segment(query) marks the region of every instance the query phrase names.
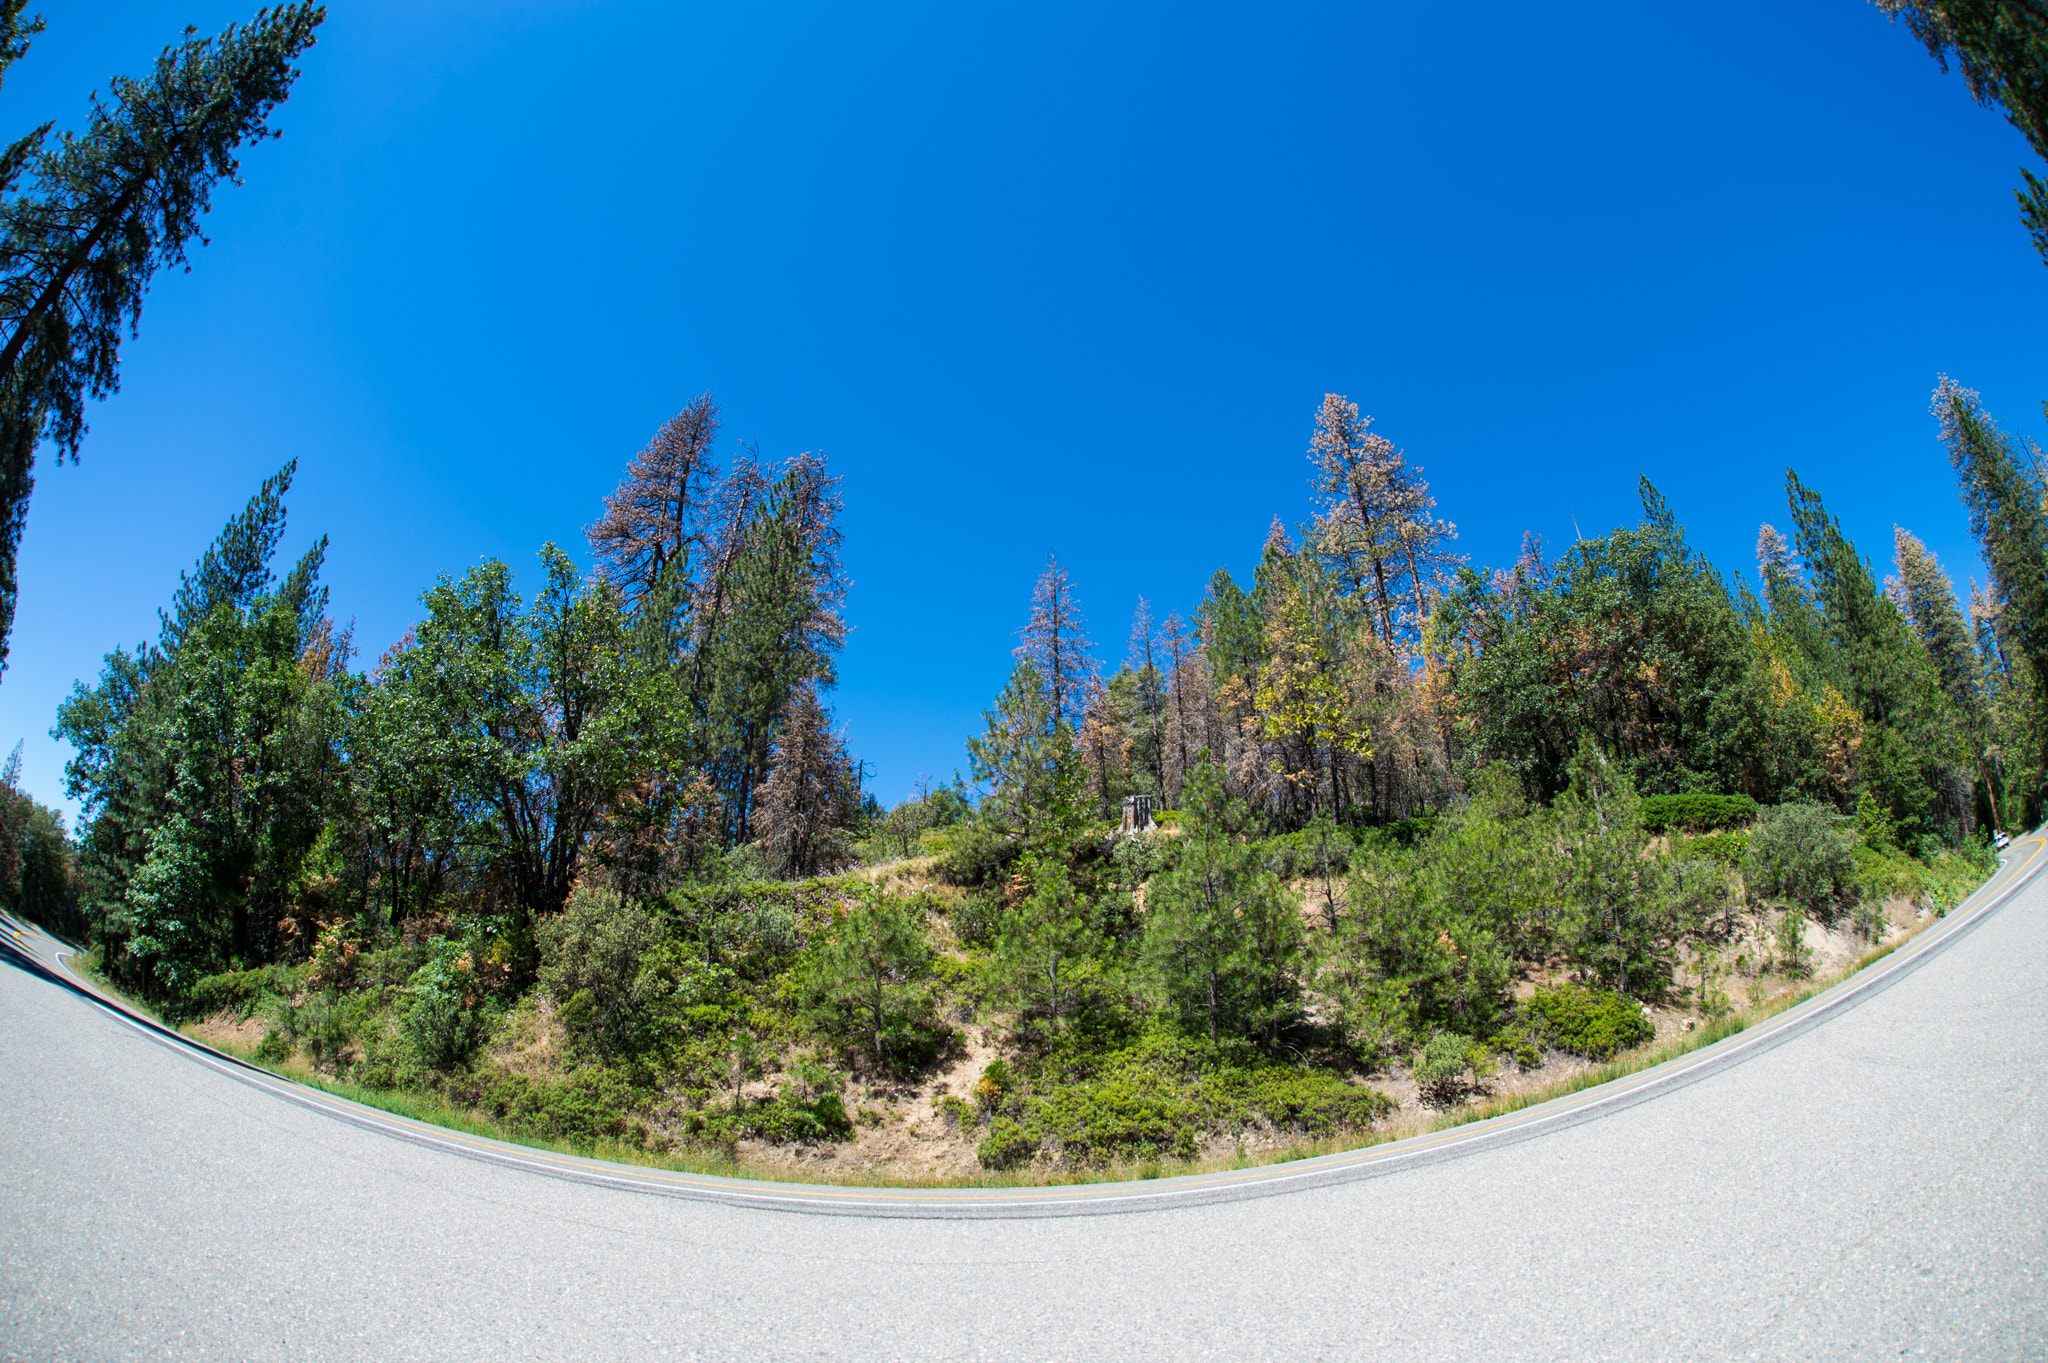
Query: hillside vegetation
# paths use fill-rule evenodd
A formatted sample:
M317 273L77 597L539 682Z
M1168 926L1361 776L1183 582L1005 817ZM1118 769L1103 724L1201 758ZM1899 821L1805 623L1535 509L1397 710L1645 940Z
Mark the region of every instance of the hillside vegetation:
M594 574L550 545L530 603L494 561L428 590L419 623L362 672L318 582L325 541L275 575L291 467L269 482L180 581L156 644L114 653L57 717L86 821L59 874L104 975L210 1039L292 1071L553 1141L788 1174L919 1179L1062 1177L1368 1140L1476 1100L1509 1098L1778 997L1941 914L1993 870L1992 834L2036 820L2044 789L2039 634L2048 528L2033 467L1963 391L1945 383L1936 410L1996 578L1965 614L1938 563L1903 529L1883 585L1809 487L1787 475L1792 537L1762 528L1756 588L1705 563L1647 481L1640 524L1487 574L1467 567L1420 471L1335 394L1317 412L1309 456L1317 513L1293 534L1275 524L1249 586L1218 572L1189 621L1138 606L1125 662L1105 670L1057 562L1037 582L1011 676L966 747L969 771L885 810L868 791L826 705L844 632L837 482L817 455L716 467L719 410L707 395L659 431L588 531Z

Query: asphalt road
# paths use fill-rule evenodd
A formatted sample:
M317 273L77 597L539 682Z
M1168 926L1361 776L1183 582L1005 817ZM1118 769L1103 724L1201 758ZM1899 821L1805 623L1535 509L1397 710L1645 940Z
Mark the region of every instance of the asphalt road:
M641 1175L451 1143L294 1097L133 1025L5 950L0 969L0 1358L69 1359L985 1358L989 1359L2048 1358L2048 1114L2041 1069L2048 1024L2048 876L2015 878L2041 845L2027 842L1991 889L1850 989L1636 1085L1464 1137L1236 1178L1024 1199L786 1200L773 1188ZM28 933L18 947L47 958L51 943Z

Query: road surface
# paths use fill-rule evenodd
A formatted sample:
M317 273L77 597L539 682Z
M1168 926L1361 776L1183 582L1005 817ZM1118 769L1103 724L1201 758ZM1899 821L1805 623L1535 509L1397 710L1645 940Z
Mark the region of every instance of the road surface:
M309 1096L149 1032L66 983L51 940L31 930L0 935L0 1359L1405 1359L2048 1358L2048 1110L2041 1069L2048 1036L2048 877L2036 838L2013 845L2002 875L1949 919L1838 992L1659 1073L1460 1135L1221 1178L1049 1193L921 1195L776 1187L645 1173L448 1137Z

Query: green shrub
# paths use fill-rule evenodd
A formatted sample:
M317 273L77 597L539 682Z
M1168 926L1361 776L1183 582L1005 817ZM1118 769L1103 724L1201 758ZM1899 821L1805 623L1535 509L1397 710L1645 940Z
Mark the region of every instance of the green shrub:
M972 947L989 947L999 936L1005 911L999 895L991 891L972 892L951 905L948 911L948 921L956 938L963 944Z
M1779 968L1790 976L1804 976L1811 969L1812 955L1804 940L1806 915L1797 905L1788 907L1780 914L1774 934L1774 944Z
M1710 860L1730 868L1741 868L1746 861L1750 838L1748 830L1737 829L1712 832L1695 836L1678 833L1671 836L1670 855L1675 860Z
M1764 894L1786 900L1824 918L1831 916L1837 901L1853 891L1857 867L1855 851L1859 839L1830 807L1818 804L1783 804L1763 811L1749 840L1748 863L1750 886Z
M1647 796L1641 800L1641 814L1645 830L1652 833L1680 830L1698 833L1737 827L1756 819L1759 808L1755 800L1746 795L1685 794Z
M254 969L211 975L197 980L172 1012L174 1019L204 1018L231 1011L240 1020L246 1020L265 996L289 998L298 992L298 980L294 972L282 966L265 966Z
M1543 1062L1542 1049L1548 1038L1547 1025L1539 1018L1533 1018L1525 1014L1519 1017L1487 1042L1487 1046L1495 1053L1511 1057L1521 1069L1526 1071L1540 1068Z
M992 1119L978 1154L989 1168L1009 1168L1042 1152L1062 1162L1081 1165L1166 1156L1191 1158L1204 1136L1258 1129L1312 1137L1364 1129L1393 1109L1393 1100L1379 1090L1347 1083L1330 1073L1268 1060L1250 1046L1208 1043L1163 1030L1109 1052L1073 1049L1042 1057L1030 1074L1014 1074Z
M1312 827L1267 838L1259 843L1260 854L1267 868L1285 879L1322 876L1326 869L1333 878L1348 873L1357 843L1351 832L1341 827L1319 828Z
M267 1030L254 1052L256 1059L262 1062L272 1064L280 1063L289 1057L293 1050L293 1043L283 1028L275 1026Z
M1001 881L1023 849L1021 841L993 820L985 817L974 817L949 829L949 846L937 869L941 878L949 884L974 887Z
M977 1158L984 1167L999 1170L1009 1169L1027 1161L1037 1152L1039 1142L1017 1122L1008 1118L996 1118L990 1124L987 1134L977 1146Z
M485 1033L485 1020L478 1011L478 994L468 957L459 942L439 942L431 958L416 972L406 986L408 1002L402 1025L403 1036L422 1069L451 1072L464 1064Z
M818 1143L849 1139L855 1130L844 1105L837 1079L816 1062L803 1062L796 1065L772 1101L759 1107L748 1122L752 1133L762 1139L784 1143Z
M610 891L579 887L562 910L540 923L535 934L540 953L539 984L557 1004L561 1021L572 1037L604 1056L632 1054L652 1040L655 1029L653 1004L672 993L679 963L659 952L667 937L660 919L644 907Z
M884 898L858 906L829 932L808 945L798 976L800 989L811 1001L813 1019L820 1029L876 1068L910 1073L929 1065L948 1044L952 1031L935 1015L934 956L925 935L928 907Z
M947 1094L934 1099L933 1108L950 1129L958 1129L967 1125L974 1120L975 1109L957 1096Z
M1567 984L1536 992L1525 1004L1529 1016L1542 1019L1549 1042L1559 1049L1602 1061L1625 1049L1648 1042L1656 1031L1639 1002L1614 992Z
M1473 1069L1472 1044L1469 1039L1451 1032L1437 1032L1426 1044L1421 1052L1413 1058L1411 1076L1423 1101L1434 1106L1449 1106L1459 1099L1467 1086L1466 1076Z
M999 1110L1004 1100L1014 1089L1015 1081L1010 1067L1004 1059L997 1058L989 1062L975 1085L975 1093L978 1104L986 1111Z

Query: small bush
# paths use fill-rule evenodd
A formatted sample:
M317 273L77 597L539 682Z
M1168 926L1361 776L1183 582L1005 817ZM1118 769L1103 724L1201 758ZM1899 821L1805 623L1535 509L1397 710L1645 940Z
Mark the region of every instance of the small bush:
M1411 1075L1424 1102L1433 1106L1450 1106L1460 1098L1467 1086L1466 1077L1473 1067L1471 1042L1466 1038L1450 1032L1437 1032L1412 1062Z
M1647 796L1640 801L1644 829L1652 833L1680 830L1699 833L1736 828L1755 819L1759 808L1755 800L1747 795L1685 794Z
M1830 807L1817 804L1782 804L1762 812L1748 848L1749 880L1754 890L1793 903L1823 918L1829 917L1840 899L1853 892L1857 871L1856 852L1858 838Z
M174 1019L204 1018L231 1011L240 1020L248 1018L265 996L289 998L298 991L298 982L295 973L278 965L206 976L196 981L172 1013Z
M1596 1060L1605 1060L1619 1052L1654 1038L1655 1029L1639 1003L1618 993L1568 984L1535 993L1525 1006L1530 1015L1543 1021L1550 1043L1560 1049Z
M293 1043L282 1027L273 1027L266 1031L255 1051L257 1061L272 1064L280 1063L289 1057L293 1050Z
M782 1085L775 1098L752 1113L747 1124L753 1135L768 1141L812 1144L849 1139L855 1131L836 1084L818 1066L799 1066L794 1078Z
M1795 905L1787 908L1780 914L1776 928L1774 942L1779 968L1790 976L1803 976L1811 970L1812 954L1804 941L1805 913Z
M967 1125L974 1120L975 1109L957 1096L947 1094L934 1100L933 1107L949 1129L958 1129Z
M974 892L951 905L948 912L948 921L956 937L964 945L972 947L989 947L999 936L1005 911L998 895L992 892Z
M998 1110L1014 1087L1015 1083L1011 1070L1006 1061L998 1057L990 1062L976 1083L975 1093L978 1104L986 1111Z
M1031 1159L1038 1149L1039 1142L1017 1122L1009 1118L996 1118L990 1124L987 1134L977 1146L977 1158L984 1167L999 1170L1010 1169Z
M1023 849L1020 840L986 817L975 817L950 828L948 848L937 869L941 878L950 884L974 887L1001 881Z

